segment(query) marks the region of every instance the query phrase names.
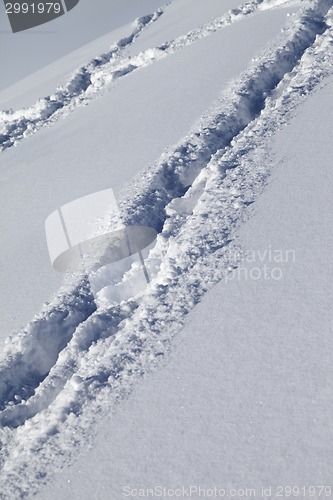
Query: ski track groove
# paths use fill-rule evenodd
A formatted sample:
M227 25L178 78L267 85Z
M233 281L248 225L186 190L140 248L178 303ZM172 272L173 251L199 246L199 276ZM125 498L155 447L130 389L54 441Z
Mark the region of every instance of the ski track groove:
M86 65L79 68L66 85L58 89L55 94L41 99L32 107L16 111L0 111L0 151L4 151L16 145L23 139L31 136L41 128L65 116L70 112L86 104L97 97L113 82L139 69L146 67L219 30L252 14L265 5L265 0L251 0L237 8L232 10L211 22L176 38L157 47L147 49L133 57L122 56L122 51L132 45L142 32L161 17L165 11L161 8L152 14L135 20L135 28L131 34L117 42L108 52L96 57Z
M88 312L93 306L86 290L82 288L80 307L84 318L74 334L68 332L69 341L58 357L33 395L25 402L10 407L6 402L1 417L4 426L17 427L15 440L8 428L3 439L9 443L6 453L12 459L5 463L3 471L5 478L15 478L15 467L26 465L37 448L43 457L38 472L40 478L46 474L51 461L40 448L50 439L61 453L63 444L56 442L55 418L59 428L65 421L67 426L63 430L65 438L71 443L70 429L80 430L81 434L96 416L89 414L89 406L95 405L95 413L106 411L106 401L115 402L130 392L133 383L167 352L172 338L182 325L185 316L212 285L223 278L230 268L237 266L237 248L232 244L235 227L246 217L246 209L264 188L269 172L264 140L285 122L292 111L332 70L333 36L323 17L332 5L332 1L317 1L317 10L307 10L284 46L260 59L257 65L246 73L230 91L228 105L223 104L215 116L207 117L206 122L151 168L143 189L142 182L133 202L129 203L134 189L123 202L128 223L153 223L160 232L157 243L148 260L160 260L161 270L139 303L133 300L108 310ZM14 348L9 345L7 355L13 353L5 369L8 383L14 377L18 367L28 363L25 356L36 343L36 336L29 326ZM35 486L36 476L31 475L21 490L22 495ZM20 387L18 382L16 387L2 386L3 396L13 395ZM43 321L48 321L48 311L64 312L52 305L44 311ZM70 307L76 312L77 305L74 298ZM27 365L24 372L26 377L31 367ZM235 249L228 255L228 247ZM31 387L37 382L32 378Z

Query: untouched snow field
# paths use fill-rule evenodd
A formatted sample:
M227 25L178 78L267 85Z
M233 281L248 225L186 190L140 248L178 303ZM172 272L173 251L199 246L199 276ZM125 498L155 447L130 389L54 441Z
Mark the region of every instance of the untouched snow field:
M332 214L331 137L333 70L332 0L295 1L253 0L241 6L235 1L174 0L165 5L148 2L132 14L137 20L83 47L27 79L24 92L19 84L1 93L0 132L1 199L4 208L0 216L3 239L1 258L0 459L0 498L96 498L101 499L134 497L138 488L198 486L225 489L225 498L242 498L241 489L252 488L256 498L279 498L278 485L304 488L304 498L333 498L329 490L310 490L311 485L333 486L332 425L333 392L332 381ZM144 291L117 305L108 287L94 300L85 275L60 276L52 272L44 235L44 220L54 209L77 198L108 187L114 188L124 223L154 226L159 235L145 262L153 278ZM136 279L140 269L135 265L123 276L123 282ZM97 277L107 280L107 271L100 270ZM100 226L108 228L112 221L105 219Z

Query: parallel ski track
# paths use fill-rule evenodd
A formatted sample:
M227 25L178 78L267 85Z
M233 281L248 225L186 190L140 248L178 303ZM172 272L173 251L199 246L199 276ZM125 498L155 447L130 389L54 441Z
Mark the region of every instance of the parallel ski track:
M133 201L122 200L130 223L154 223L160 232L157 244L149 259L160 261L162 270L138 304L132 301L112 309L93 312L91 297L82 284L80 304L90 304L73 336L70 328L64 341L68 345L61 350L57 361L51 365L39 387L27 400L14 406L5 401L9 394L19 394L21 381L17 378L17 369L22 367L31 387L37 386L25 356L36 342L36 324L29 327L16 343L8 348L11 359L3 362L0 377L4 382L1 396L4 406L1 418L4 425L18 428L14 434L7 429L2 438L9 443L3 458L5 462L2 475L8 492L18 491L23 495L35 488L36 477L45 477L51 460L45 447L47 442L61 457L63 441L72 442L72 429L76 430L77 441L94 422L97 413L104 413L114 402L128 394L136 380L168 352L173 335L180 329L186 315L208 289L236 265L235 252L228 254L237 226L247 215L247 208L263 190L270 170L265 140L290 118L293 109L332 72L333 43L331 10L326 25L323 17L332 5L332 1L317 1L314 9L304 12L294 31L290 32L279 49L262 57L228 92L228 105L222 104L216 115L208 117L204 123L156 165L151 170ZM72 298L66 306L69 317L78 307ZM38 321L49 322L51 317L46 310ZM31 468L36 450L39 449L38 466ZM25 483L20 483L17 471L25 471ZM53 304L48 311L56 309Z

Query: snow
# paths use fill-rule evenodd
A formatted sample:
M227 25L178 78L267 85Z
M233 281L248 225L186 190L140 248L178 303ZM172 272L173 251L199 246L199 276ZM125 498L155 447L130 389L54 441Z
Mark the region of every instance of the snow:
M278 484L296 486L330 483L332 456L330 448L332 399L331 355L332 349L330 234L332 183L329 174L331 153L330 133L332 78L332 1L324 0L305 2L253 1L228 13L229 3L196 4L192 12L187 0L173 1L150 17L125 27L113 50L100 52L102 65L88 59L70 82L52 96L28 108L2 114L5 135L1 157L4 243L2 262L2 332L13 334L4 347L0 363L2 497L38 496L42 498L123 498L124 487L145 488L161 485L172 488L194 484L209 488L256 488L258 498L261 486L273 486L269 498L276 498ZM116 304L110 286L101 291L96 304L86 276L70 275L52 300L61 280L52 272L43 235L45 218L58 207L88 194L113 186L125 224L152 225L160 234L145 261L153 281L131 298ZM137 281L140 269L134 264L117 286ZM100 269L96 281L108 281L107 270ZM20 334L13 333L34 317ZM35 317L43 300L50 300Z

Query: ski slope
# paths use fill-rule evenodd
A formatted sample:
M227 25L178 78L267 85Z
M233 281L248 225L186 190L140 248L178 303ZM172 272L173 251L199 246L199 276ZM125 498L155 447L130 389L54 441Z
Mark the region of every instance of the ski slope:
M332 92L332 1L323 0L291 2L253 0L240 7L236 2L197 4L192 10L190 0L174 0L110 35L111 44L99 52L104 37L96 42L96 54L73 71L50 95L30 104L39 83L31 86L32 96L17 94L29 107L1 111L1 197L5 208L0 218L4 240L1 262L1 320L3 343L0 365L1 497L31 496L39 490L39 498L91 498L98 490L98 498L121 498L121 488L127 484L135 485L204 483L245 486L315 483L330 484L332 456L326 444L331 434L329 420L332 399L331 370L331 265L323 271L330 246L331 197L329 123L331 111L327 106ZM76 198L113 186L126 224L152 225L160 234L145 261L154 278L142 294L116 305L107 288L96 304L85 275L63 278L52 272L43 235L44 219L57 207ZM244 250L269 247L296 251L297 260L279 284L230 279L243 264ZM95 431L98 435L94 450L85 457L85 446ZM134 279L140 270L134 265L122 279ZM55 474L79 454L84 449L75 466ZM107 463L92 471L90 465L105 455ZM66 69L77 59L69 54ZM54 76L63 64L53 64Z

